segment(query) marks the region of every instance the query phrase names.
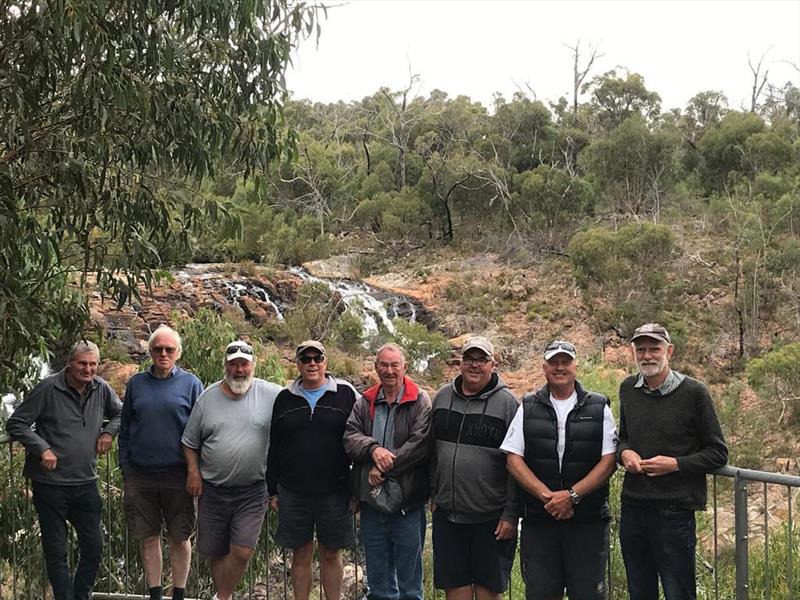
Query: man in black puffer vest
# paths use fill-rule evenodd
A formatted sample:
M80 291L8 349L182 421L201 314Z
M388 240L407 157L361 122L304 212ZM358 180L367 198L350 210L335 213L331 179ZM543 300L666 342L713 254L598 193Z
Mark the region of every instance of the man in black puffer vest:
M577 366L575 346L568 341L556 340L547 346L544 353L543 369L547 384L536 392L526 395L501 447L507 454L507 467L522 489L523 525L521 540L521 562L527 600L554 600L563 598L565 588L570 600L592 600L605 598L605 568L608 556L608 479L615 469L616 428L607 397L583 389L576 379Z

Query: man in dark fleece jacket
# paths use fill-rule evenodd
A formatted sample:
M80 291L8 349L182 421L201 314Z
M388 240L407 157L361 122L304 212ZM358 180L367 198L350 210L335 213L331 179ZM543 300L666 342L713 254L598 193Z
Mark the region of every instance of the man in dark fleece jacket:
M105 381L96 375L99 359L99 349L93 342L79 341L70 350L67 368L43 380L29 393L7 421L6 428L11 437L26 447L24 475L33 481L33 501L39 518L46 569L53 591L54 600L87 600L90 596L101 558L103 542L101 526L102 502L97 489L96 456L109 451L120 424L120 399ZM71 523L78 534L79 558L73 579L67 560L67 520Z
M181 437L195 402L204 389L198 378L175 365L182 352L181 338L174 329L162 325L151 334L147 344L153 363L147 371L134 375L127 383L119 439L119 462L123 473L125 514L129 532L139 541L146 582L151 600L162 600L161 576L162 572L161 528L162 520L166 524L173 584L172 595L173 600L183 600L190 566L191 552L190 538L195 526L195 499L186 491L187 469L181 445Z
M472 337L462 348L461 375L438 391L433 401L431 424L431 435L434 445L431 468L431 488L435 587L446 590L447 600L459 600L499 598L507 588L515 551L518 520L518 490L514 480L507 472L505 455L500 448L519 404L495 371L496 363L492 343L484 337Z
M659 577L666 600L694 600L696 596L695 575L695 552L696 538L695 511L704 509L706 504L706 474L727 463L728 452L709 391L702 383L670 369L669 361L674 351L669 334L660 324L648 323L636 329L631 341L639 373L623 381L620 387L620 413L618 459L626 471L623 484L620 537L630 600L657 600Z
M350 460L346 454L343 442L345 426L358 395L352 385L326 374L327 360L324 346L317 340L307 340L296 348L296 362L300 377L277 395L272 416L267 472L267 479L271 510L277 510L279 523L276 539L280 545L293 549L291 572L295 600L308 600L311 591L314 530L319 544L321 583L327 600L340 600L344 570L340 550L354 545L353 519L349 510L350 494L349 488Z

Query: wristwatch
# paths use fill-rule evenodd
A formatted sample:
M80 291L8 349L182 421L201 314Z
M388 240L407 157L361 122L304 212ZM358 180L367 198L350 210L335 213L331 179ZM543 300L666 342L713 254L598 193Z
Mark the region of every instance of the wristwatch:
M581 500L581 496L573 489L571 488L570 487L568 491L570 496L572 504L575 505L579 504Z

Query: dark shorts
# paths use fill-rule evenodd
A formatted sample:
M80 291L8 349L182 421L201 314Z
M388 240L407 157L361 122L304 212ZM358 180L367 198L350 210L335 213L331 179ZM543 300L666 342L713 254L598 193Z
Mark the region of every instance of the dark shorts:
M186 472L183 468L168 471L158 472L150 472L139 470L126 472L123 479L124 487L123 503L128 528L134 538L141 539L159 535L164 522L170 538L177 540L187 540L194 530L196 518L195 499L186 492Z
M200 554L208 558L219 558L228 554L232 545L256 548L267 507L268 496L265 482L261 481L251 485L226 487L215 486L203 480L203 490L199 500L197 549Z
M563 597L565 588L569 598L588 600L601 600L606 597L605 580L608 551L608 523L604 521L587 522L523 519L520 556L523 578L526 583L526 600L540 600Z
M447 518L442 510L438 509L432 514L433 534L434 584L437 589L448 589L471 585L478 585L498 594L507 591L516 548L516 534L512 539L497 541L494 533L497 526L497 519L474 524L453 523Z
M283 547L294 549L305 545L313 541L315 528L318 542L327 548L334 549L352 547L355 543L353 514L349 511L350 492L346 491L320 496L308 496L279 486L278 499L278 512L279 522L276 540Z

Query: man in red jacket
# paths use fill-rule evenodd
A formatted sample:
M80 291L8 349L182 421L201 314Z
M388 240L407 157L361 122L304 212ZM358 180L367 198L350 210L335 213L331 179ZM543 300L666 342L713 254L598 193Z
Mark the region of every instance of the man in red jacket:
M425 442L429 432L431 403L428 395L406 376L407 361L404 351L397 344L386 344L376 353L375 368L381 383L367 390L356 403L346 425L344 444L349 457L354 461L355 486L361 505L361 528L366 558L369 600L422 600L422 552L425 530L425 504L429 490L427 467L430 446ZM379 501L380 494L387 494L387 502Z

